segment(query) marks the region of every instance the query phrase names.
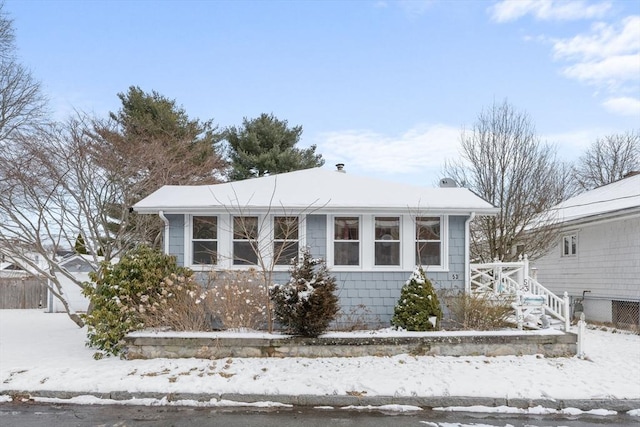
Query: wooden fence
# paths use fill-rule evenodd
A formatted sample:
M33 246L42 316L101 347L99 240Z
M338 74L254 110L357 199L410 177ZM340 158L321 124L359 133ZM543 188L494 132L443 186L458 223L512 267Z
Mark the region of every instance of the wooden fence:
M0 278L0 309L34 309L47 307L47 291L46 280L33 277L27 277L25 278Z

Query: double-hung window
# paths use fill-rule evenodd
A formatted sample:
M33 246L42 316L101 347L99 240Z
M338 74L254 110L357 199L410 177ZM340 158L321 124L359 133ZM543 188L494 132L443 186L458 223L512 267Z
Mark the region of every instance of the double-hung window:
M564 257L577 256L577 234L571 234L563 236L562 241L562 256Z
M374 261L376 266L396 266L400 265L400 217L375 217L374 248Z
M217 265L218 237L218 218L214 216L192 216L192 264L197 265Z
M441 217L416 217L416 264L423 266L434 266L441 265L442 242L441 237Z
M299 217L275 216L273 223L273 255L277 265L285 265L289 264L292 258L297 258L299 249Z
M258 261L257 247L258 239L258 217L254 216L235 216L233 219L233 265L255 265Z
M339 266L349 266L360 265L360 219L357 217L343 217L334 217L334 265Z

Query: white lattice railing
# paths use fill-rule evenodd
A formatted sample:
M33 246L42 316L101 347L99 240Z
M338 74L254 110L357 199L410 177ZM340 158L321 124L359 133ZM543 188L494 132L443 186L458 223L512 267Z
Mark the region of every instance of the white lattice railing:
M563 297L559 297L543 286L533 277L529 273L529 263L526 255L517 262L504 262L496 261L491 263L471 264L470 287L469 292L486 295L509 295L513 296L518 326L521 327L524 316L541 307L543 314L547 314L563 322L565 331L569 329L570 319L569 299L566 291Z

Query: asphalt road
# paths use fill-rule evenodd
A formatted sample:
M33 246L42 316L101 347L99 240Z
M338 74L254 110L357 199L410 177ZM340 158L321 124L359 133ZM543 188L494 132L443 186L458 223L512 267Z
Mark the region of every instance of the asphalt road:
M342 427L370 426L381 427L433 427L450 426L454 423L465 425L480 425L484 427L503 427L507 426L522 427L559 427L636 426L640 425L640 419L623 414L605 417L591 416L569 417L547 416L534 416L518 417L493 414L468 414L425 411L409 414L400 413L386 414L376 411L349 411L342 409L317 409L301 408L260 410L174 407L145 407L141 406L44 404L36 403L2 403L0 407L0 426L5 427L178 427L208 426L231 427L289 427L294 426L317 427L333 426Z

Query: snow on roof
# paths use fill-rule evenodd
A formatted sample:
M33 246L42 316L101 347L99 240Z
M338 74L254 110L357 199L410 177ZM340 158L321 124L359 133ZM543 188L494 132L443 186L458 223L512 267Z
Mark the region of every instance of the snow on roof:
M561 223L565 222L589 219L629 211L640 212L640 174L624 178L613 183L596 188L578 195L563 202L551 209L557 216L557 221Z
M212 185L182 186L164 186L134 205L134 210L140 213L177 212L211 212L254 208L258 209L277 208L310 212L335 211L411 210L415 212L425 212L495 214L499 210L465 188L434 188L390 182L333 171L321 168L308 169L268 176Z

